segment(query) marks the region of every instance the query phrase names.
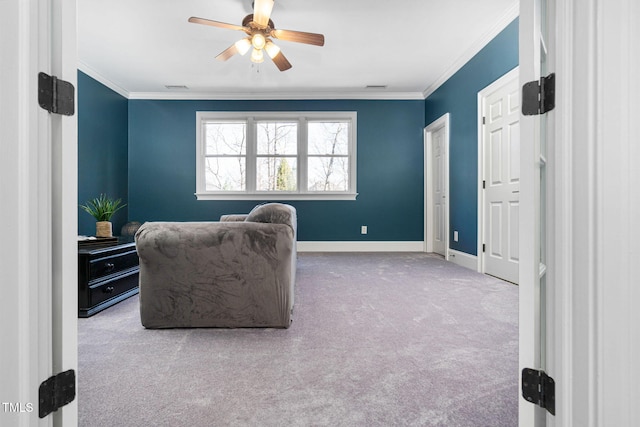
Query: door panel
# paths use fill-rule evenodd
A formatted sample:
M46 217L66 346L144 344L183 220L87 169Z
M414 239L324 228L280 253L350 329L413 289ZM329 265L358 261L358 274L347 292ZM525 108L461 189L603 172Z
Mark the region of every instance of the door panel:
M489 167L491 179L490 180L490 185L495 187L500 185L503 183L502 174L502 129L500 129L491 133L489 138L490 142L490 158Z
M509 135L510 147L509 151L510 181L512 183L519 183L520 179L520 129L519 122L509 125Z
M509 236L510 240L509 245L509 259L517 264L519 261L519 202L509 202Z
M503 202L492 202L490 205L490 227L494 232L490 234L489 255L491 257L502 259L503 257L502 245L503 227L502 215L503 209Z

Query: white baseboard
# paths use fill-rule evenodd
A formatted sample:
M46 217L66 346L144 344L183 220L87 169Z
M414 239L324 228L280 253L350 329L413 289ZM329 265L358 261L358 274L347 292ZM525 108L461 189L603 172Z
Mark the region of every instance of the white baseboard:
M458 251L449 249L449 254L448 261L467 268L471 269L475 271L479 271L478 268L478 257L473 255Z
M424 252L424 242L422 241L329 241L297 241L297 250L300 252Z

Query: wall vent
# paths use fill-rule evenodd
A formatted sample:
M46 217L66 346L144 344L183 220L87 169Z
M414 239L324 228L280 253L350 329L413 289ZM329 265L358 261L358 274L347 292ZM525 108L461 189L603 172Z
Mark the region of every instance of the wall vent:
M367 85L365 88L369 90L383 90L387 88L387 85Z
M187 90L188 88L187 86L183 85L165 85L165 88L169 90Z

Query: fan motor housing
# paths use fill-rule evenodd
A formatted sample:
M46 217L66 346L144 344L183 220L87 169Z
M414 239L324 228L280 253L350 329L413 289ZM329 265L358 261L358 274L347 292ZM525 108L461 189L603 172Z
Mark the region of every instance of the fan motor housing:
M254 28L258 26L256 25L250 25L250 23L253 23L253 19L254 15L253 14L249 14L244 18L242 22L242 26L247 27ZM270 18L268 22L268 27L272 29L276 28L275 27L274 23Z

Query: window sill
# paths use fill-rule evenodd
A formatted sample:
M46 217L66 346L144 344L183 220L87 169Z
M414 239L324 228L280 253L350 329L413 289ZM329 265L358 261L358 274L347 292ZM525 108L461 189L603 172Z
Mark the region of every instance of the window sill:
M313 193L283 193L272 192L268 193L195 193L197 200L235 200L284 201L307 200L356 200L358 193L325 193L321 194Z

